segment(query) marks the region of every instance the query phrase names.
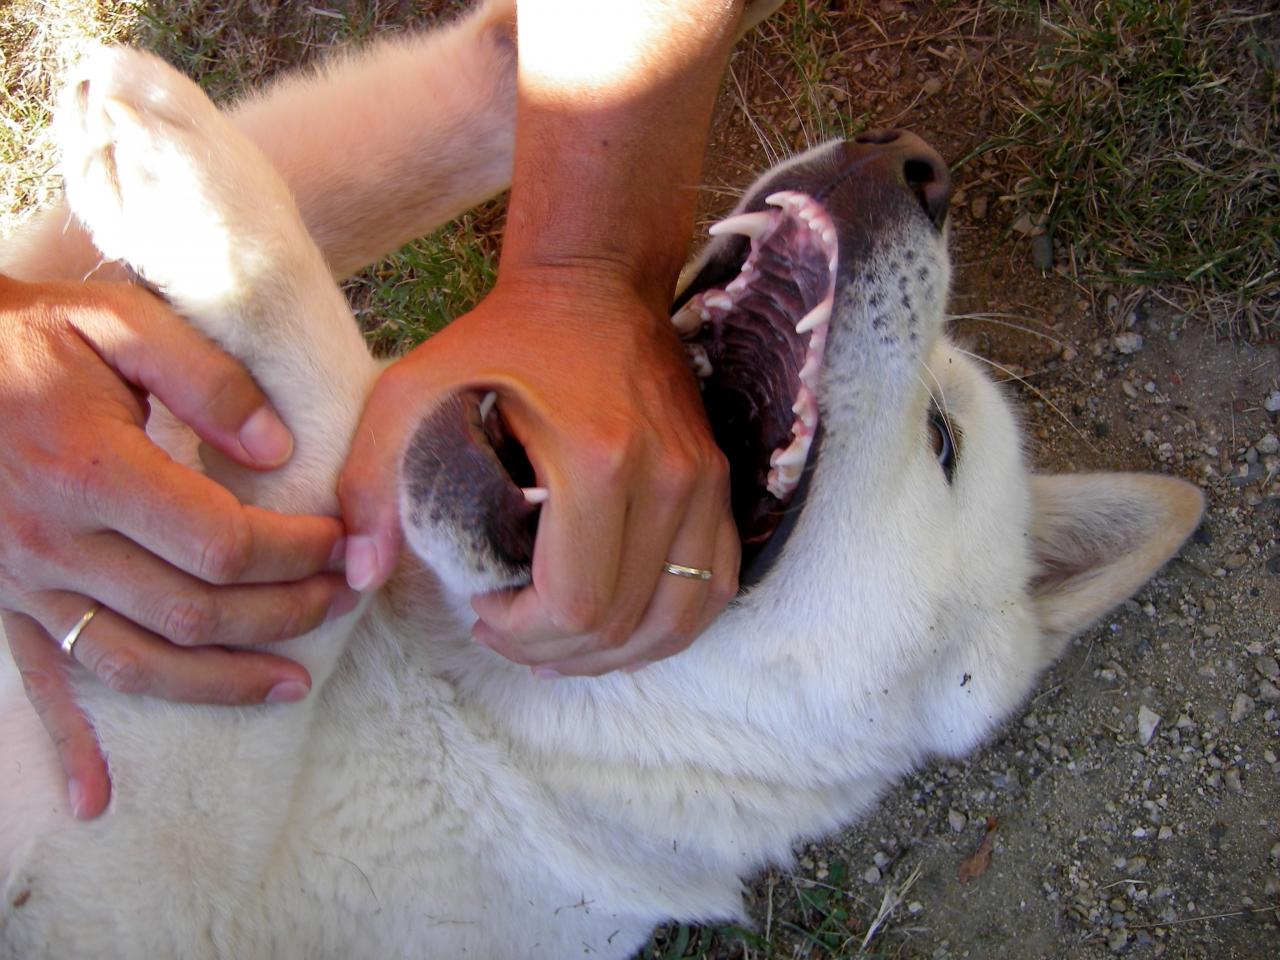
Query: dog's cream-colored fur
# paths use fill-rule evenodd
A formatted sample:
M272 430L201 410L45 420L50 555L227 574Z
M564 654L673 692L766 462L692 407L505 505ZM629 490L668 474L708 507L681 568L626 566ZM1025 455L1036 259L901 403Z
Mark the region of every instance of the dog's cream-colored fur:
M942 333L947 264L943 241L923 218L876 217L865 263L841 278L819 402L825 436L805 507L778 561L686 652L633 675L543 681L469 641L468 605L441 585L463 552L407 558L394 580L350 617L283 646L312 672L315 693L300 705L231 710L120 696L81 675L77 690L110 760L115 794L108 814L87 824L68 816L57 759L5 656L0 671L0 957L630 957L660 920L741 917L740 878L791 855L793 843L854 821L896 777L934 755L956 755L976 747L1022 700L1065 642L1147 580L1197 524L1201 502L1195 488L1169 478L1136 475L1034 476L1027 470L1009 402ZM104 256L130 264L200 328L247 363L296 435L296 455L282 472L256 476L207 455L204 467L248 500L281 510L335 511L334 481L376 369L332 280L500 189L509 176L514 96L509 8L499 2L431 35L387 44L277 85L223 117L193 85L147 54L105 50L79 68L60 118L69 204L94 241L55 210L0 251L0 270L28 278L87 275ZM926 428L930 391L963 436L953 483L939 470ZM900 299L919 317L918 344L886 338L865 304ZM195 447L158 413L160 439L188 458ZM902 271L903 250L925 269ZM891 306L878 320L907 324ZM822 163L824 147L795 163Z

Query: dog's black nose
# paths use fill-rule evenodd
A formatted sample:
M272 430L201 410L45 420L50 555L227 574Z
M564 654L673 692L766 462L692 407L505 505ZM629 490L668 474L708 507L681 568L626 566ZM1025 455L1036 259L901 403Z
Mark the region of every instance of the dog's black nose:
M946 164L938 153L922 139L909 131L894 129L867 130L844 145L846 155L868 175L890 178L911 191L935 225L941 227L945 219L952 191L952 183Z

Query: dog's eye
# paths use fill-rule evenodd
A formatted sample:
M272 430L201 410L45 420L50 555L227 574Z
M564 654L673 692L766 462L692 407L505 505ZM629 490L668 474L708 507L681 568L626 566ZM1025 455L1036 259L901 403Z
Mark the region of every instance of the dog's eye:
M944 416L937 407L931 407L929 415L929 433L934 453L948 483L952 483L958 453L957 432L948 418Z

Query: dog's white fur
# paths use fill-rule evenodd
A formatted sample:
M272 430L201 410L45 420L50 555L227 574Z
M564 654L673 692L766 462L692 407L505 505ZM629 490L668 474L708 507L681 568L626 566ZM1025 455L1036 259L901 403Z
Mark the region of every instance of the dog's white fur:
M109 756L115 790L109 814L88 824L69 818L54 752L4 657L0 708L0 955L8 957L504 957L631 956L659 920L741 917L740 876L791 856L792 844L855 820L896 777L931 756L969 751L1018 705L1066 640L1137 588L1170 556L1199 519L1200 494L1174 479L1129 475L1033 478L1024 467L1015 419L1003 395L940 333L947 261L936 235L906 229L884 239L860 276L844 278L820 401L826 436L807 504L777 565L686 653L630 676L544 682L469 641L465 602L412 557L387 588L351 616L283 647L311 670L316 692L302 705L229 710L122 697L82 677L77 690ZM248 500L278 509L333 512L335 476L376 369L329 274L345 272L501 188L510 170L513 94L509 11L499 2L449 28L285 81L233 113L243 137L193 86L147 55L110 50L83 65L61 118L69 202L107 256L123 258L169 295L178 309L247 363L294 431L297 452L286 469L262 478L207 457L209 469ZM933 269L909 291L928 316L919 352L887 349L857 314L850 291L899 290L892 253L909 243ZM86 275L101 259L80 231L55 212L3 251L0 270L29 278ZM964 436L955 484L944 481L925 435L926 380Z

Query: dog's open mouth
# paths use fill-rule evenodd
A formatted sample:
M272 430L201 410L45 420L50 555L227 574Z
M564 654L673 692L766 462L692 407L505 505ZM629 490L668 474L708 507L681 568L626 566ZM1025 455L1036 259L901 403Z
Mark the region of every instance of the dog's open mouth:
M744 569L796 504L806 469L815 457L819 415L816 394L833 303L838 244L835 224L821 204L803 192L781 191L766 197L766 208L733 216L711 227L711 234L743 237L732 248L733 256L700 274L680 300L672 319L686 345L718 443L729 460L734 514L743 544Z
M833 302L838 245L835 224L821 204L803 192L781 191L768 196L764 209L732 216L710 228L714 236L732 235L726 252L696 278L677 303L672 320L685 343L717 442L729 460L734 516L743 545L744 581L752 561L799 505L806 472L815 458L819 435L819 415L816 394ZM488 399L471 407L472 440L496 459L513 485L527 489L537 481L525 453L504 422L499 408ZM517 563L530 553L536 524L535 495L529 494L531 502L516 509L523 533L507 530L502 547Z
M755 581L778 552L800 507L821 436L816 396L833 304L838 245L835 225L823 206L806 193L786 190L769 195L762 209L730 216L710 230L720 239L715 254L676 303L672 321L686 345L716 439L729 461L733 512L743 546L742 583ZM540 503L544 496L524 449L505 420L495 395L466 392L428 418L409 454L406 471L411 483L435 485L472 508L469 521L511 570L529 568ZM413 487L415 499L426 500L430 492Z

